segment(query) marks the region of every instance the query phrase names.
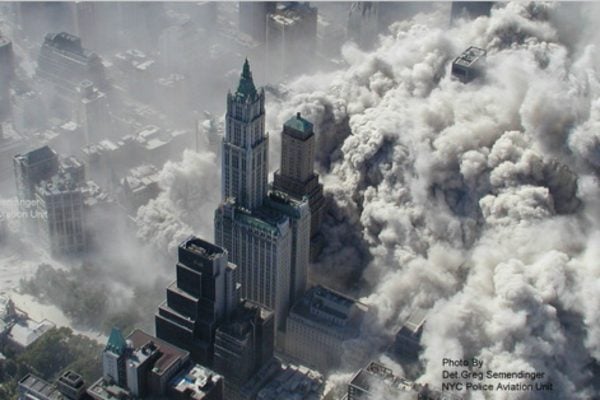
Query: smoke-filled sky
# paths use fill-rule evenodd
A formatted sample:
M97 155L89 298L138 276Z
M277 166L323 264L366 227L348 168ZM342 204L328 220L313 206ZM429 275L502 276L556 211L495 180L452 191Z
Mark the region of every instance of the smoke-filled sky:
M283 122L298 111L315 123L319 141L318 168L334 205L323 228L329 240L324 256L311 273L316 280L328 275L330 283L358 294L376 311L377 323L365 328L364 337L380 345L380 338L393 335L414 308L430 309L422 338L424 372L418 381L440 387L442 380L442 358L481 358L489 369L505 371L540 370L554 385L553 392L504 392L472 393L472 398L588 398L598 394L590 367L600 356L600 314L599 215L597 170L600 165L600 91L594 17L600 9L592 3L575 5L508 3L495 6L490 16L448 25L448 13L441 10L393 25L372 52L366 53L349 43L341 51L348 66L335 72L303 76L288 85L285 96L267 99L268 130L278 133ZM196 168L212 161L189 153L181 164L166 166L162 179L174 185L139 214L145 219L168 222L160 213L164 209L186 212L185 202L198 198L177 176L186 177L185 165ZM488 51L485 77L466 84L450 77L451 60L472 44ZM190 222L209 232L212 214L197 212ZM271 168L277 169L278 136L273 135ZM182 226L174 223L167 232L180 232ZM171 249L177 243L163 236ZM211 171L204 179L216 179Z
M500 3L493 8L490 16L448 25L448 6L393 25L370 53L348 44L341 49L346 66L336 71L302 76L290 83L280 98L267 94L267 123L271 141L271 170L278 169L278 136L282 123L297 112L315 123L318 139L317 167L333 204L323 227L328 242L321 259L311 271L312 277L359 296L375 310L376 322L364 328L364 338L378 345L391 337L416 307L429 310L422 340L424 373L418 380L438 388L442 381L442 358L481 358L489 369L510 371L527 370L543 371L554 385L554 392L523 392L521 398L587 399L600 394L591 368L600 358L600 229L600 192L597 175L600 165L600 57L596 28L600 4ZM160 173L161 194L138 211L138 237L172 254L180 240L191 233L212 239L212 213L220 198L217 157L210 152L185 152L182 160L167 163ZM450 64L455 57L472 44L488 50L486 76L466 84L450 77ZM515 392L473 393L472 398L515 399ZM345 381L338 376L330 378L336 382Z
M509 3L496 6L491 15L447 27L447 14L435 13L419 17L420 23L396 23L372 53L364 53L349 44L342 51L349 68L334 73L302 77L289 86L287 98L267 104L272 129L296 111L315 121L321 143L319 156L326 189L368 246L368 265L363 271L352 250L331 256L336 263L328 266L342 276L361 270L367 285L362 288L363 300L376 308L379 323L364 334L376 336L393 333L416 306L430 310L422 339L424 350L420 357L426 370L419 380L440 387L442 375L441 358L480 357L491 370L541 370L554 384L554 392L522 392L522 398L589 398L597 393L590 367L600 356L600 284L597 168L600 162L600 93L594 16L598 16L599 6L589 3L576 5ZM451 60L471 44L488 50L486 77L465 85L449 76ZM514 393L491 392L485 398L519 398Z

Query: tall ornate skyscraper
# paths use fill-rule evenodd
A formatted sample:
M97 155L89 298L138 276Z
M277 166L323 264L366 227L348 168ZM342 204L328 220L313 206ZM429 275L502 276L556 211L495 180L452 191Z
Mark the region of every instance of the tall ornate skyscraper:
M215 213L215 243L228 250L231 261L238 266L238 281L242 286L242 297L252 300L273 310L279 347L282 343L280 333L285 329L285 319L290 307L306 288L310 237L310 210L306 199L295 200L285 194L275 191L267 194L268 154L268 137L265 133L264 91L255 88L249 66L246 59L237 91L227 97L226 133L223 142L223 167L222 171L223 201Z
M228 93L227 100L226 129L223 144L222 171L222 190L223 200L234 197L238 206L250 209L260 206L267 192L268 164L268 138L265 134L265 111L264 107L265 99L264 90L257 91L253 80L247 59L244 64L239 86L234 94Z
M280 170L274 173L273 188L283 192L296 199L301 199L306 196L309 200L311 215L311 238L315 237L319 231L325 206L325 199L323 193L323 185L319 183L319 175L314 172L315 152L315 137L312 123L302 117L299 112L295 117L290 118L283 126L282 137L282 146Z

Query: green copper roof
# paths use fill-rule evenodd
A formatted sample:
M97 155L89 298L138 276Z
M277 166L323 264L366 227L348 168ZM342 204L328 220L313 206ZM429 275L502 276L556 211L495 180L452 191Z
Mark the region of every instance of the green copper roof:
M244 99L248 98L254 99L257 95L257 91L253 81L252 74L250 70L249 64L247 58L244 64L243 69L237 90L235 96Z
M293 117L284 123L284 127L290 128L296 131L302 133L306 137L313 133L313 124L307 120L303 118L300 113L297 113L295 117Z
M127 346L126 341L121 332L117 327L113 327L107 344L105 350L111 351L114 353L121 355L125 350Z

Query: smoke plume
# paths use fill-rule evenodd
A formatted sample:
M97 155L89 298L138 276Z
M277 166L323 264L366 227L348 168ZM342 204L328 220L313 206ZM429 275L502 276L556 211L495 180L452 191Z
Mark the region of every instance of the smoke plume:
M378 323L366 329L365 336L379 338L393 335L415 307L430 309L424 331L420 359L425 369L419 381L441 387L442 358L480 357L491 370L534 370L542 372L554 383L554 392L521 392L522 398L588 398L597 394L589 367L600 358L600 327L598 316L598 183L600 110L598 76L598 53L587 25L600 10L593 4L578 5L586 10L576 14L555 4L508 3L495 6L490 17L481 17L446 29L439 11L414 23L394 23L375 51L366 54L350 44L341 51L349 67L334 73L301 78L290 84L286 96L269 104L272 131L297 110L314 122L318 132L319 166L326 188L342 218L327 217L325 229L335 251L327 252L315 271L333 264L340 279L361 272L363 300L375 308ZM488 50L486 75L467 84L451 78L450 65L454 57L472 44ZM352 228L361 230L356 240L366 245L366 255L344 263L335 258L356 247L344 241L343 233ZM565 27L567 14L581 16L581 35ZM487 392L485 398L508 398L501 392Z

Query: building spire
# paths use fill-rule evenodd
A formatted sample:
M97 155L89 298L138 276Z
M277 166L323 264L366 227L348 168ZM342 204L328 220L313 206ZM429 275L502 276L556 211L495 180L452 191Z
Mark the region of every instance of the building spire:
M253 81L252 75L247 57L244 63L242 72L237 91L236 92L236 96L241 98L245 100L245 99L249 97L253 100L257 94L256 88Z

